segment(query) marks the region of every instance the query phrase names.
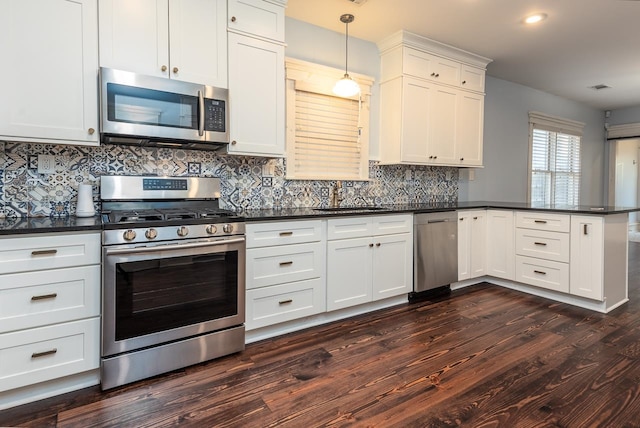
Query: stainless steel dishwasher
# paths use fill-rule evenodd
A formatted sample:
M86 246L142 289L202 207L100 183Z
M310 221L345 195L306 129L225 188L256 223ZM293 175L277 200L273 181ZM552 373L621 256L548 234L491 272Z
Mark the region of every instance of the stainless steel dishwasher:
M447 286L456 281L458 276L457 258L457 212L445 212L418 214L414 215L414 295L422 292ZM448 286L441 291L449 290Z

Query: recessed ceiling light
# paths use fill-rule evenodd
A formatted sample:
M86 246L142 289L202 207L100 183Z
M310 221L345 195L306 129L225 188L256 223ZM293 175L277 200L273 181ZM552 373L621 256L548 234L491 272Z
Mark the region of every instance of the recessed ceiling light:
M527 24L534 24L542 21L546 19L547 15L543 13L536 13L538 14L533 14L526 17L523 21Z

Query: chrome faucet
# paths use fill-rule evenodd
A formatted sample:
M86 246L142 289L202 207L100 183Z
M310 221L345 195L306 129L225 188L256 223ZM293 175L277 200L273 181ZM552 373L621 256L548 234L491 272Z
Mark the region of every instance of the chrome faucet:
M343 200L343 196L341 194L342 186L342 182L338 179L332 189L330 202L331 208L337 208L339 207L342 200Z

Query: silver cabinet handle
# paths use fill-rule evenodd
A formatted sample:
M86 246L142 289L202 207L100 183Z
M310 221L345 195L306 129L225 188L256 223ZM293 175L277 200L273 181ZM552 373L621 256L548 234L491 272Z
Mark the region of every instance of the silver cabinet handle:
M38 256L53 255L57 254L57 250L55 249L50 249L46 250L35 250L31 252L31 255L34 256Z
M33 296L31 297L31 301L37 301L42 300L53 299L57 297L57 293L52 293L50 294Z
M42 352L38 352L32 353L32 354L31 358L34 359L50 355L56 354L57 352L57 348L53 348L53 349L46 351Z

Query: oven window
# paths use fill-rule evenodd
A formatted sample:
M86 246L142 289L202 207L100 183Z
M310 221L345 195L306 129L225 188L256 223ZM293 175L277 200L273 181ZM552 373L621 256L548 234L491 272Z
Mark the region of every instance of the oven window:
M116 267L116 340L122 340L152 333L235 315L238 313L238 251L230 251L221 253L118 263Z

